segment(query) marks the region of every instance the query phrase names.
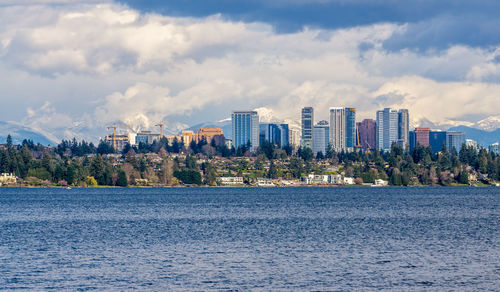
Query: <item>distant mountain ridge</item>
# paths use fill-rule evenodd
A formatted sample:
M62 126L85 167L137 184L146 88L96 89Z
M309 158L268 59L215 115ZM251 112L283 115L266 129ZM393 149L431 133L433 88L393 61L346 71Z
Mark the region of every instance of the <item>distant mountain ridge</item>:
M35 144L39 143L43 145L57 145L59 141L55 141L41 133L37 132L31 128L11 122L4 122L0 121L0 143L6 143L7 137L10 133L14 144L21 144L24 139L32 140Z
M448 131L453 131L464 132L466 139L471 139L477 141L481 146L486 147L496 142L500 142L500 127L492 131L488 131L470 127L466 126L457 126L449 129Z

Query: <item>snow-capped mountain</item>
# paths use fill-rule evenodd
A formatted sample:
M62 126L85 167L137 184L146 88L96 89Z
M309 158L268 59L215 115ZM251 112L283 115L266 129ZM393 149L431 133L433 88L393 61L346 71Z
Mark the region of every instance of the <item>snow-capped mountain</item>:
M479 143L482 147L487 147L492 144L500 141L500 128L498 128L493 131L488 131L470 127L464 126L451 127L453 128L447 129L450 131L456 131L461 132L465 134L466 139L471 139Z
M13 140L13 144L21 144L24 139L32 140L35 143L39 143L43 145L55 145L59 143L59 141L42 133L36 131L28 127L19 124L14 122L4 122L0 121L0 143L6 143L7 136L10 134Z
M479 121L474 124L473 128L475 128L487 131L493 131L499 128L500 128L500 116L491 116L489 117Z

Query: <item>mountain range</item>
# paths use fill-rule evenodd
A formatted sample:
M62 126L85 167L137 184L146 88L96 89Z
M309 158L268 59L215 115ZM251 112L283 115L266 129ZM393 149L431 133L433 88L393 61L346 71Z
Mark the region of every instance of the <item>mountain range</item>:
M466 139L471 139L477 141L479 145L484 146L482 147L487 147L492 144L500 141L500 127L492 131L488 131L470 127L466 126L456 126L458 127L453 127L448 130L451 131L464 132Z
M14 144L21 144L24 139L29 139L34 141L34 143L39 143L43 145L57 145L59 141L56 141L50 138L45 135L34 130L30 128L13 122L4 122L0 121L0 143L6 143L7 137L10 133Z

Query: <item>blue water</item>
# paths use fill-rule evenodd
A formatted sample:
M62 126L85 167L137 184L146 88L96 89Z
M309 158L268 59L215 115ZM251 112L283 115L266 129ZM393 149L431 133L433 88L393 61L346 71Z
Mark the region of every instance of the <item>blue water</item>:
M139 188L115 189L0 189L0 288L8 289L69 290L266 290L397 290L485 290L498 291L500 287L500 188L426 188L176 188L154 189Z

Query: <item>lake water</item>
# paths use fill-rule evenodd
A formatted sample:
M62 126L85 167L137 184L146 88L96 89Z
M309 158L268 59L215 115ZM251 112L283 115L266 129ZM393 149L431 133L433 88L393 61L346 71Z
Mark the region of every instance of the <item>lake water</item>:
M426 188L170 188L26 189L0 188L0 288L10 289L69 290L244 290L307 290L397 290L485 290L498 291L500 287L500 188Z

